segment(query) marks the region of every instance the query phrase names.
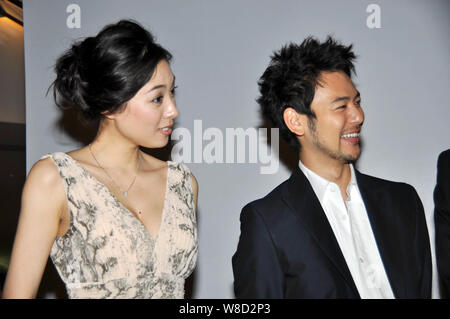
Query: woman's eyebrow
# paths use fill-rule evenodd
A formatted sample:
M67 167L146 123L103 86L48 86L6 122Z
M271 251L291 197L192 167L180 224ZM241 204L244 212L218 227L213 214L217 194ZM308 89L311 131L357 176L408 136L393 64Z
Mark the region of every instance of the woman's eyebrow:
M166 85L164 84L160 84L162 85L158 85L152 88L145 93L148 93L154 90L161 88L166 88ZM173 78L171 87L173 87L174 86L176 77L174 75Z

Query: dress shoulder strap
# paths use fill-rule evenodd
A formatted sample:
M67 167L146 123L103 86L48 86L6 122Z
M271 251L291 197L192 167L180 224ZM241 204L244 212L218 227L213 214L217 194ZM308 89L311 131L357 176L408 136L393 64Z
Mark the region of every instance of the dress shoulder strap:
M54 152L56 153L47 154L41 157L40 159L51 158L58 170L63 182L65 192L69 205L69 209L74 208L72 206L76 203L80 203L90 197L88 183L89 183L88 176L86 172L81 165L78 163L71 157L65 153L61 152Z
M41 159L44 159L50 157L55 164L62 177L77 177L83 173L81 168L75 161L75 160L65 153L61 152L57 152L53 153L47 154L41 157Z
M193 192L192 183L191 171L185 164L176 162L169 161L168 164L168 196L169 202L173 203L177 202L184 205L188 207L188 211L194 214L194 196Z
M189 168L183 163L168 161L168 176L170 183L168 184L176 184L181 183L186 188L192 191L192 181L191 172Z

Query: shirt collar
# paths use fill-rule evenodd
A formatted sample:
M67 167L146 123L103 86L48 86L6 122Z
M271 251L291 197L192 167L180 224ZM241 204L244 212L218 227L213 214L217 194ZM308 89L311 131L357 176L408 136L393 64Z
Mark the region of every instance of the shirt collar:
M330 184L336 185L335 183L331 182L320 176L308 168L299 160L299 167L302 171L310 183L316 195L320 201L322 201L327 191ZM356 176L354 170L353 164L350 163L351 178L349 183L347 187L347 192L349 195L351 187L357 186Z
M356 176L354 169L353 163L352 165L350 162L349 167L350 165L351 175L351 179L349 183L348 187L352 186L356 186L357 185Z

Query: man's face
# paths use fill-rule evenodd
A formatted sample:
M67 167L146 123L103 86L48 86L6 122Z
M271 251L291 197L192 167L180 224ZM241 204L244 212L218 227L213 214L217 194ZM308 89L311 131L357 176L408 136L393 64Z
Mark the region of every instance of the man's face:
M360 154L360 135L361 127L364 121L364 113L360 105L361 101L359 93L354 86L350 78L344 72L322 72L319 84L316 88L314 98L311 104L311 109L316 116L316 118L309 119L308 126L302 144L302 152L309 152L309 156L312 156L318 160L323 159L331 159L336 160L342 163L347 163L356 161Z

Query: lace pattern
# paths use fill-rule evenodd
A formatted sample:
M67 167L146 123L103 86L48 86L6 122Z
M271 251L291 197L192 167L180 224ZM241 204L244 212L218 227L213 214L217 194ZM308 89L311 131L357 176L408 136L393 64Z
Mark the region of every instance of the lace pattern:
M197 230L192 182L189 169L183 164L169 161L168 167L166 191L159 234L153 238L142 223L110 192L108 188L94 177L79 163L67 154L59 152L46 155L42 158L50 157L58 168L63 182L71 218L70 228L64 236L56 238L50 252L50 256L60 276L65 284L69 298L184 298L184 281L192 272L195 267L198 249L197 238Z

